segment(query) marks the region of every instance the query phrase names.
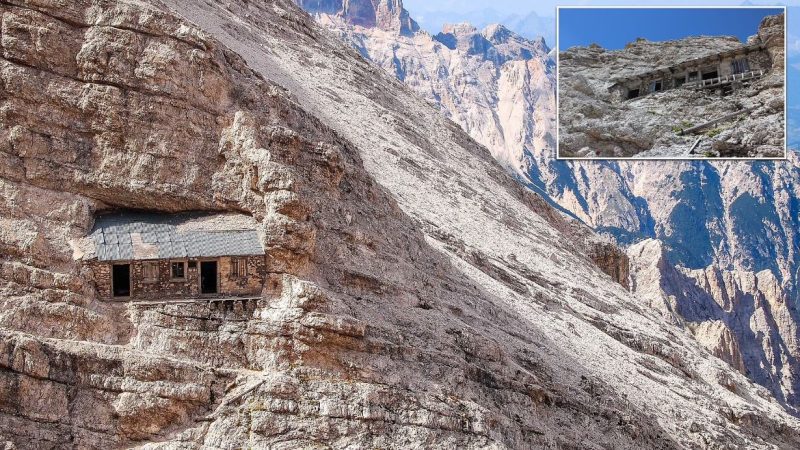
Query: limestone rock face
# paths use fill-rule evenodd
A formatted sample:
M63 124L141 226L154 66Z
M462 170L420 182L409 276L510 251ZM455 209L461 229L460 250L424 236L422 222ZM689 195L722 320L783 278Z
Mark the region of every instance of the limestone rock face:
M687 331L666 323L599 268L589 255L597 237L518 184L463 130L323 30L289 0L216 2L203 0L103 1L14 0L0 3L2 17L0 215L0 441L20 449L137 447L148 448L382 447L522 448L596 446L600 448L687 448L716 443L722 447L787 448L800 446L800 423L764 390L703 349ZM73 243L90 231L96 213L113 208L147 209L152 212L231 211L252 215L264 232L270 279L257 303L218 309L213 302L139 304L98 301L93 281L75 257L80 250Z
M675 265L697 270L714 266L724 271L752 273L768 270L775 276L784 297L797 298L796 275L800 266L797 253L799 221L793 205L800 201L800 163L796 152L790 150L787 162L765 162L750 164L735 162L625 162L607 161L579 162L555 160L553 129L555 95L551 61L539 42L525 40L496 25L480 31L467 24L449 26L432 39L425 32L406 38L373 29L355 29L340 21L322 16L320 22L358 49L361 53L434 104L491 152L518 180L566 212L625 246L647 239L660 239L655 256L642 257L638 251L631 255L632 272L638 272L632 287L641 301L660 311L667 322L681 324L685 321L676 308L680 296L663 296L662 283L685 284ZM741 45L732 38L698 38L676 42L656 61L669 61L683 54L700 52L710 45ZM527 77L502 77L510 67L549 67L547 76L530 85ZM627 275L615 268L620 259L607 260L600 252L592 253L603 270L627 284ZM783 32L778 18L769 18L759 27L766 43L770 34ZM777 339L795 340L791 327L766 326ZM790 383L779 386L768 377L759 378L767 387L793 395L795 387ZM655 58L655 43L639 42L634 47ZM758 334L738 335L761 347ZM712 322L707 325L716 334L724 330ZM496 98L510 99L506 104ZM501 83L512 78L515 83Z
M794 356L799 353L797 324L800 316L789 295L770 270L765 270L755 273L742 270L723 270L716 266L699 269L673 268L668 264L663 246L658 240L648 240L630 247L629 252L632 262L631 279L638 296L648 301L674 323L688 328L699 342L711 352L760 384L769 388L774 395L791 409L796 410L800 369Z
M466 24L451 26L435 37L422 32L409 37L363 28L355 29L334 18L323 15L321 23L357 48L360 52L435 105L492 153L515 177L597 231L612 235L624 245L649 237L664 240L672 263L700 269L714 263L723 267L759 271L768 267L782 280L789 280L799 265L791 243L797 241L798 220L789 213L792 202L800 201L798 156L790 150L787 162L747 164L723 161L710 164L695 162L568 162L555 160L555 87L553 65L542 42L526 40L497 25L480 31ZM707 47L709 39L722 45L741 45L732 38L699 38L676 42L658 57L666 61L675 58L677 53L695 53ZM654 43L642 42L635 44L653 54ZM761 32L775 28L766 19Z
M601 270L607 274L613 279L625 287L629 288L630 261L626 253L611 242L595 242L590 251L590 257Z
M723 321L717 320L708 320L700 322L696 327L689 327L694 337L714 355L727 362L738 371L746 374L747 370L743 361L741 350L733 332Z
M766 46L775 65L775 69L783 70L785 66L785 17L781 15L765 17L760 24L759 29L756 36L750 37L754 41L760 41Z
M685 88L670 89L627 101L615 101L609 89L614 79L648 72L684 61L739 47L742 43L732 37L694 37L664 42L635 41L622 50L608 51L599 47L574 47L560 52L560 104L559 153L566 157L695 157L699 156L746 157L784 157L784 46L783 15L764 18L751 43L764 45L771 60L771 70L764 76L724 96L713 90L697 90ZM719 123L699 135L679 135L678 131L744 110L749 112ZM699 144L692 149L699 136Z
M480 30L468 24L450 25L434 37L424 31L402 37L378 28L355 28L335 16L319 17L321 23L351 44L363 55L406 84L431 103L440 107L443 114L458 124L476 140L487 147L497 160L519 178L528 180L531 166L530 155L554 147L555 143L555 66L548 55L549 49L543 40L526 40L500 25L492 25Z

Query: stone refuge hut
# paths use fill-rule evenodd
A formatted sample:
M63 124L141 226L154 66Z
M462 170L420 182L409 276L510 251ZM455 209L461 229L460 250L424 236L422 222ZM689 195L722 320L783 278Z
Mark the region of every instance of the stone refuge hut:
M100 298L111 300L145 299L152 300L207 297L246 297L259 296L267 278L266 257L254 218L240 214L170 214L135 212L124 212L97 216L92 232L82 241L79 257L91 271Z
M761 77L773 67L773 57L763 43L756 42L736 48L681 62L674 65L631 76L614 79L609 89L615 101L629 100L664 90L681 87L703 89L717 89L723 95L728 94L748 81Z

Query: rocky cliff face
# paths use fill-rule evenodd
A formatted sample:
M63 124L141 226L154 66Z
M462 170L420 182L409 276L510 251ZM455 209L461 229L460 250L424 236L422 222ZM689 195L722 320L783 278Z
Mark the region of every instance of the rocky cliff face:
M647 240L630 247L629 253L633 262L631 280L640 296L676 323L687 327L698 340L714 354L759 383L770 388L774 396L794 409L798 403L798 367L795 361L798 350L798 311L795 301L786 292L771 271L763 270L756 273L742 270L724 270L712 265L703 269L677 269L671 266L660 241Z
M422 32L409 36L402 36L395 32L374 28L352 28L336 16L320 16L322 23L356 47L361 53L419 93L431 103L440 107L445 116L457 123L474 138L486 146L498 161L519 177L528 180L529 162L521 156L551 148L555 145L554 101L555 77L554 64L547 54L549 50L543 40L530 41L520 37L501 26L495 25L479 30L467 24L449 26L435 36Z
M194 0L71 3L3 1L0 71L2 126L0 306L0 435L8 448L178 447L183 448L301 446L510 448L596 446L620 448L681 448L707 445L764 448L800 446L800 424L761 388L703 350L687 332L665 323L586 257L598 239L510 179L481 146L396 81L391 80L319 28L290 1L216 3ZM74 258L70 241L88 233L96 213L115 207L164 212L233 210L252 215L264 230L271 278L257 304L219 309L209 302L132 304L99 302L91 279Z
M434 37L422 32L410 37L373 29L353 29L335 18L320 16L321 22L372 60L434 104L482 144L524 185L548 199L552 204L626 246L645 239L659 239L662 255L651 278L639 274L640 281L632 286L643 300L652 303L651 286L658 293L666 277L662 272L675 271L675 264L694 271L712 269L744 275L770 271L790 309L797 301L796 281L800 264L797 252L799 224L795 212L800 201L800 164L796 153L790 150L787 162L670 162L571 162L555 160L554 137L554 70L542 41L528 41L503 31L504 40L486 38L504 28L494 26L480 32L467 25L452 26ZM733 334L728 335L714 317L694 321L692 327L706 330L694 334L715 354L728 347L770 348L775 340L796 341L794 315L786 315L782 327L769 320L753 324L744 319L725 324ZM781 398L794 399L796 384L756 374L765 371L798 371L795 359L787 356L786 362L750 371L751 375ZM666 320L679 325L685 323L672 298L665 305L660 293L654 306L664 312ZM763 36L779 36L773 20L762 24ZM672 50L687 53L695 40L687 40ZM613 264L606 266L607 273L619 273ZM725 358L741 369L737 358ZM751 317L751 311L742 311L742 317ZM685 284L682 278L675 281L679 287ZM645 48L654 43L636 44ZM638 253L631 261L636 266ZM735 46L733 40L721 39Z
M678 88L655 93L629 101L615 101L609 89L615 79L645 73L681 62L740 47L742 43L731 37L697 37L665 42L634 41L622 50L608 51L599 47L574 47L560 52L560 116L559 153L563 157L695 157L784 157L784 44L783 15L765 18L750 43L764 46L772 63L768 74L724 96L715 90ZM677 132L726 116L732 117L697 133L683 135ZM747 112L733 116L736 112Z
M625 163L588 163L561 165L562 171L550 175L555 186L553 198L600 231L612 234L622 243L634 243L644 238L658 238L663 258L660 271L672 271L675 264L691 271L715 270L741 277L770 274L773 298L784 298L786 311L780 320L748 320L754 313L745 301L737 304L743 310L730 313L739 319L726 322L736 340L735 346L761 348L760 353L771 356L774 342L793 342L797 340L795 307L797 303L798 245L796 205L800 197L797 186L800 181L797 153L791 151L787 162L764 163L744 163L723 162L711 164L676 162L667 165L647 162ZM777 381L781 377L757 375L761 372L797 372L796 351L783 344L778 344L784 357L765 357L748 373L773 391L783 391L780 395L796 403L797 382ZM687 301L712 285L698 282L690 296L679 287L672 287L673 301ZM719 334L719 343L710 337L703 340L712 351L728 339ZM648 292L648 282L633 283L637 293ZM667 321L674 313L681 317L681 310L665 309ZM686 285L685 280L665 277L679 286ZM709 290L704 298L718 298L720 294ZM701 327L699 316L692 316L689 321ZM717 321L712 313L702 320ZM633 263L640 257L636 254L630 256Z

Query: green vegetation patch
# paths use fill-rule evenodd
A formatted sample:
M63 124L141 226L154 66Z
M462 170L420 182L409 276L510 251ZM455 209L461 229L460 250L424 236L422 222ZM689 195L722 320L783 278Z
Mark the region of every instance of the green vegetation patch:
M678 133L686 129L690 128L695 125L691 122L687 121L682 121L681 123L672 127L672 131L676 133Z

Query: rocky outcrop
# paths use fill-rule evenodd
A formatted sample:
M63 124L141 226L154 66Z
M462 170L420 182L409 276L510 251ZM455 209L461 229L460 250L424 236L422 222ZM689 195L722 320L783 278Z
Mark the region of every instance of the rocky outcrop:
M766 16L759 25L757 35L750 38L750 41L757 41L763 43L767 49L771 57L776 70L784 70L785 66L785 17L782 15Z
M800 424L763 390L706 352L684 331L666 324L590 261L588 229L567 219L507 176L484 149L398 82L391 80L319 28L289 0L220 3L189 0L142 2L15 2L1 2L3 56L0 69L2 138L2 263L0 273L0 380L0 438L19 448L197 447L402 447L517 448L553 447L680 448L714 443L732 447L792 447L800 444ZM194 210L233 211L254 216L264 232L270 278L259 301L220 307L202 299L186 303L109 303L98 300L93 282L75 259L69 242L89 232L95 213L112 208L172 212Z
M742 353L735 335L728 325L720 320L705 320L693 326L690 323L690 329L694 337L715 356L725 361L741 373L748 374L747 369L744 363Z
M714 266L694 270L673 268L668 263L663 246L658 240L647 240L628 249L632 262L631 280L637 294L646 299L669 320L689 329L698 341L712 353L762 385L768 387L775 396L795 411L797 403L798 377L800 370L795 357L800 350L798 346L798 312L786 290L769 270L755 272L722 270Z
M95 213L112 208L146 209L151 211L224 210L245 211L258 219L266 235L272 272L303 273L316 244L303 189L303 170L314 172L315 189L324 189L343 175L339 147L330 132L291 102L284 90L256 75L239 57L165 10L135 3L74 3L67 10L55 2L1 4L2 26L0 77L2 88L2 159L0 219L3 223L0 308L3 353L0 435L20 448L51 448L72 445L83 448L106 448L159 440L194 423L206 424L226 393L246 380L245 370L260 370L270 364L260 353L280 345L281 338L265 322L248 322L253 311L208 311L208 305L137 305L99 302L90 274L74 260L72 242L88 233ZM300 325L305 313L300 308L291 321L310 331L329 321L333 333L345 322L317 311ZM288 284L277 275L275 286ZM274 115L282 121L263 120Z
M600 269L621 285L627 288L629 287L629 280L630 264L629 257L612 242L597 242L590 249L590 257Z
M599 47L574 47L560 52L559 154L563 157L635 157L639 158L668 157L783 157L785 153L784 113L783 15L764 18L750 44L765 46L770 60L767 75L750 82L744 82L729 94L721 95L717 90L678 88L658 92L628 101L614 100L614 91L609 89L616 79L649 72L664 67L742 46L738 39L730 37L694 37L664 42L652 42L641 39L631 43L625 49L609 51ZM683 133L714 119L723 120L695 133Z

